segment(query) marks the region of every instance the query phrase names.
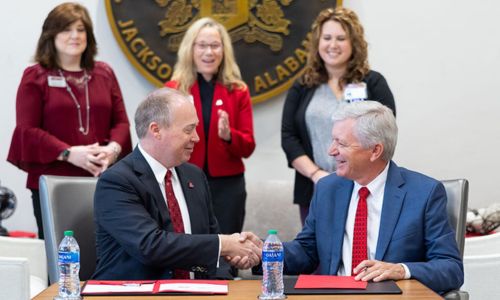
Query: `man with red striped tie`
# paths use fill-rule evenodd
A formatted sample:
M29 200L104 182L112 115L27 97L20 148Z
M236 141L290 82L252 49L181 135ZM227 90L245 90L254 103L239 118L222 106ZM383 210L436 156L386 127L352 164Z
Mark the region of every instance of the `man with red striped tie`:
M392 160L397 140L397 127L395 117L389 108L375 101L363 101L346 104L333 115L332 143L328 153L336 160L336 172L321 179L316 185L309 212L302 230L293 241L284 243L284 272L288 274L300 274L316 272L322 274L354 276L356 280L372 281L395 280L414 278L440 294L460 287L463 282L463 265L457 246L454 233L448 222L446 207L446 192L441 182L419 173L397 166Z
M135 115L135 124L139 143L133 152L118 162L102 174L97 184L94 203L96 228L97 266L93 278L98 279L148 280L149 279L230 278L228 265L223 257L231 257L238 268L247 268L257 263L260 259L259 240L249 241L240 239L240 234L220 235L218 224L213 212L208 184L203 171L194 165L187 163L195 145L199 140L196 130L198 120L193 103L184 94L168 88L162 88L151 93L139 106Z

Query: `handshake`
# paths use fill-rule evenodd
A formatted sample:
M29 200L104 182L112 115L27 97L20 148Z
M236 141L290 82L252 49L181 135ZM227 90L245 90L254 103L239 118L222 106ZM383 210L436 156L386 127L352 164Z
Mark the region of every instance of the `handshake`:
M241 233L235 233L231 235L219 235L221 243L221 256L225 258L231 265L239 269L247 269L257 265L260 263L262 256L263 241L252 232L243 232Z

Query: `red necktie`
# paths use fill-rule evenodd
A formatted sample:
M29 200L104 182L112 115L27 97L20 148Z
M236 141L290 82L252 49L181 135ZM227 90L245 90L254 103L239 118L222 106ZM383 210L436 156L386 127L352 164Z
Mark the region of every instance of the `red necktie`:
M165 189L168 207L172 224L173 224L174 232L177 233L184 233L184 226L180 209L179 205L174 193L172 183L172 173L169 169L166 174L165 181ZM189 279L189 272L184 270L176 269L174 271L174 279Z
M359 199L355 219L354 230L353 235L352 258L352 275L354 275L353 269L362 261L367 259L367 205L366 200L370 192L366 187L363 187L358 191Z

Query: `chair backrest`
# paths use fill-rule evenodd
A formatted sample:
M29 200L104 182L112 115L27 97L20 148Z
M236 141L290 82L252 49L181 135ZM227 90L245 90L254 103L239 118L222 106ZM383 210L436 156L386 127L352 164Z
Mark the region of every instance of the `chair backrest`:
M76 239L80 247L80 280L85 280L89 279L95 270L96 262L95 233L95 229L93 217L93 200L97 179L90 177L45 176L40 176L40 197L44 232L49 274L49 281L53 283L57 282L59 278L58 269L58 246L64 235L64 230L73 230Z
M441 180L445 188L447 196L447 208L448 216L451 227L455 230L457 244L461 255L463 258L465 237L466 218L468 202L468 197L469 185L467 179L455 179L453 180Z

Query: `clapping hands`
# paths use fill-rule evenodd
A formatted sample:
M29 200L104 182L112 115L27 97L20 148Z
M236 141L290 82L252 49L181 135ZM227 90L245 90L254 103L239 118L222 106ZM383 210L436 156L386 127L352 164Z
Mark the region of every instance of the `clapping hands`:
M233 266L240 269L247 269L259 264L261 260L263 243L261 239L251 232L243 232L240 234L236 233L231 235L221 235L221 245L222 243L221 255Z
M228 114L225 110L219 109L218 112L218 118L219 116L218 123L218 133L219 137L225 141L229 142L231 139L231 132L229 124L229 118Z

